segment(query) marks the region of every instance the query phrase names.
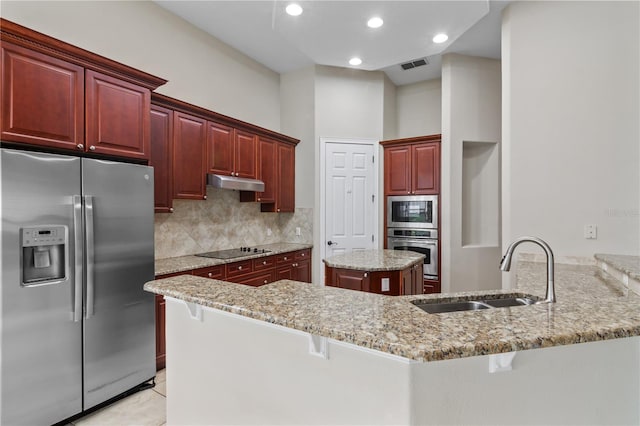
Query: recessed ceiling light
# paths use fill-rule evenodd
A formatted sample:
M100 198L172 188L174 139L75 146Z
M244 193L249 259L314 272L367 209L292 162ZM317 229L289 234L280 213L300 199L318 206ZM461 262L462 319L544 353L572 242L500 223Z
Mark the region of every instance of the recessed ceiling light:
M432 39L434 43L442 43L448 40L448 36L446 34L442 33L440 33L433 37L433 39Z
M361 59L357 57L354 57L349 60L349 64L353 66L357 66L363 63Z
M301 6L295 3L291 3L285 9L288 14L292 16L298 16L302 14L303 10Z
M373 28L378 28L382 26L383 24L383 20L379 17L373 17L369 19L367 23L368 27Z

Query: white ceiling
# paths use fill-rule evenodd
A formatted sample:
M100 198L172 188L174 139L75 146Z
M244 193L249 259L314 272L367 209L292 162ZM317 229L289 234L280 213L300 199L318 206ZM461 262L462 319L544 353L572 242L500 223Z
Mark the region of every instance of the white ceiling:
M283 9L294 0L176 1L155 0L157 4L252 58L278 73L284 73L316 64L370 70L383 70L397 86L440 77L441 71L441 54L451 52L500 59L500 23L501 11L510 1L477 0L469 1L433 1L429 0L395 1L302 0L297 2L305 8L301 16L295 17L287 15ZM404 71L399 64L426 57L428 65ZM385 24L379 29L367 28L366 23L371 16L380 16ZM447 32L450 40L441 44L432 43L432 37L439 32ZM358 66L350 66L347 61L354 56L362 57L363 63Z

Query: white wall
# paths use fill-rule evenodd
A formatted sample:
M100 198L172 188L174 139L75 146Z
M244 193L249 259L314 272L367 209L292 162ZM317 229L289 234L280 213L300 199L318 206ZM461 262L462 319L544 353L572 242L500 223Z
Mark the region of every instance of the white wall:
M501 86L500 61L454 54L448 54L443 57L442 89L441 197L441 280L443 292L501 288L501 279L498 264L501 256L500 237L486 238L487 242L474 245L463 245L463 226L471 223L462 216L480 214L480 210L463 209L463 194L467 193L463 185L468 185L472 179L463 180L463 164L476 164L464 162L463 143L494 143L499 151L501 110ZM490 188L485 194L494 194L493 199L485 200L492 205L499 203L499 188ZM495 170L488 175L499 174L499 163L495 162ZM485 180L498 185L498 178Z
M639 153L640 141L639 30L640 14L638 2L604 2L514 2L504 11L502 40L503 58L503 183L503 245L521 235L532 234L547 240L557 256L591 256L598 252L640 255L640 199ZM599 237L595 240L583 239L584 224L597 224ZM534 251L536 246L523 246L521 251Z
M442 83L441 79L435 79L397 87L397 134L396 138L404 138L425 135L437 134L441 133L442 127Z
M276 131L280 131L279 75L149 1L49 1L39 2L3 0L0 14L6 19L93 52L169 80L167 84L159 88L157 92Z
M296 134L300 141L296 148L296 207L314 208L315 199L314 194L316 171L315 159L316 155L316 145L314 136L315 114L315 92L314 87L315 73L314 66L281 75L280 82L281 114L282 132L286 134Z

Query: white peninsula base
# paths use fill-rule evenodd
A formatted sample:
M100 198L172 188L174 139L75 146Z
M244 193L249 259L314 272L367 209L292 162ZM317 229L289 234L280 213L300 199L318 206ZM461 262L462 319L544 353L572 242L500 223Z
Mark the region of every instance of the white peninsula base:
M314 345L310 334L217 310L188 304L180 300L167 298L166 312L167 364L167 425L226 424L368 424L422 425L431 424L640 424L640 338L628 338L523 351L516 354L510 371L489 372L490 359L495 361L498 356L482 356L431 362L419 362L329 339L317 338ZM329 357L322 358L323 347Z

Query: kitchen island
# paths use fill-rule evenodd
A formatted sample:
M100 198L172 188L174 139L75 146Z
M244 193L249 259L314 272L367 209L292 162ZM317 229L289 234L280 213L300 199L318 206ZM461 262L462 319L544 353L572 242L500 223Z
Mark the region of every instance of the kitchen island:
M395 296L402 295L422 294L423 282L423 263L425 255L410 251L388 250L363 250L333 256L324 259L325 267L325 285L335 287Z
M480 297L489 292L393 297L295 282L286 280L256 288L192 276L181 276L146 283L145 289L167 297L167 346L172 356L167 360L168 424L238 423L269 424L459 424L463 423L528 424L639 424L640 412L640 298L595 266L556 265L557 303L428 315L411 302L438 299L468 299ZM543 296L545 288L545 265L521 261L518 267L518 295ZM493 295L509 296L508 291L493 291Z

